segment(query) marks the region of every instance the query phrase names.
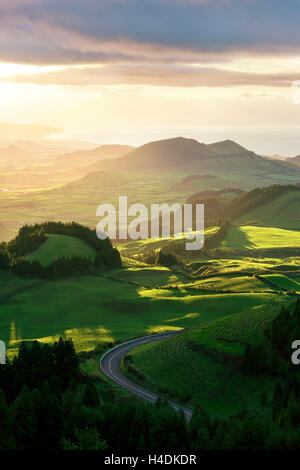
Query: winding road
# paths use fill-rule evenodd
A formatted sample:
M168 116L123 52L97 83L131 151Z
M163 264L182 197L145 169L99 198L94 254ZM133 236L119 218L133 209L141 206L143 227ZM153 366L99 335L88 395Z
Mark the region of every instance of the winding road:
M155 403L159 397L158 395L133 383L120 372L120 364L125 355L131 350L141 345L162 340L174 334L180 334L183 330L178 331L170 331L151 335L134 339L121 344L107 351L100 359L100 367L103 373L111 380L121 387L141 398L151 403ZM193 412L193 410L178 404L172 401L168 401L169 405L176 410L182 410L187 420L191 419Z

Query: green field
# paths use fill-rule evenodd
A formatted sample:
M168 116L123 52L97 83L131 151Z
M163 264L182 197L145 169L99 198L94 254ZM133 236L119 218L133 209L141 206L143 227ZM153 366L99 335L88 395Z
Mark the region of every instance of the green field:
M283 248L300 247L300 231L269 227L249 226L236 227L230 227L228 231L228 235L225 240L221 243L221 247L231 249L229 250L274 249Z
M202 280L198 280L192 283L186 283L178 286L186 290L190 289L194 289L214 291L221 291L244 292L257 292L269 290L275 290L270 287L266 285L263 281L253 276L227 276L211 277L207 279Z
M174 272L167 267L159 266L154 267L152 266L141 266L137 265L128 267L126 270L122 269L118 271L113 273L110 277L114 279L126 282L130 282L139 286L146 286L144 285L152 286L163 285L180 282L183 277L179 272Z
M30 341L52 342L61 337L72 337L77 351L91 351L98 346L162 331L186 329L182 334L163 341L138 348L129 354L131 365L138 370L137 376L127 371L126 360L122 368L135 381L161 395L192 407L203 406L214 415L221 416L235 414L248 408L263 412L260 406L262 391L271 398L276 382L272 377L246 375L241 368L241 359L246 343L257 344L265 327L278 313L282 305L295 302L295 294L300 292L300 264L296 249L300 248L299 213L299 192L291 191L272 203L266 205L233 222L215 254L203 252L188 253L182 266L171 267L151 266L139 261L139 255L151 250L157 251L171 244L176 238L153 239L129 241L117 245L122 257L123 269L46 281L21 278L10 272L0 272L0 324L1 338L6 342L9 357L13 357L22 340ZM54 193L57 215L61 219L73 220L74 216L91 226L96 226L95 199L88 185L81 181L77 192L70 191L70 202L65 205L66 187L58 191L38 191L31 199L31 205L20 202L19 195L8 195L12 204L18 203L13 217L9 205L1 210L9 222L13 223L16 215L23 221L30 219L33 210L53 209L51 203ZM136 181L125 179L121 187L129 193L129 203L138 202L142 194L146 203L155 202L182 202L186 201L188 185L176 193L176 182L180 177L175 171L167 177L138 174ZM79 255L92 258L96 252L78 238L61 235L49 235L47 241L26 257L31 260L38 259L44 267L57 257ZM98 354L84 362L83 370L88 374L100 376ZM116 204L115 191L100 186L97 190L98 200ZM205 230L206 238L215 233L219 227L214 226ZM250 171L248 183L255 180L255 174ZM164 193L157 193L157 185L163 185ZM200 190L193 181L192 190Z
M128 270L128 280L124 274L123 280L118 280L119 270L108 277L87 275L54 281L42 282L23 291L17 292L0 304L0 325L1 335L12 355L21 340L30 340L38 339L43 342L52 342L61 335L73 338L77 351L93 349L100 342L129 339L138 335L199 325L224 316L264 304L272 304L282 299L282 295L271 293L260 293L246 294L240 293L217 295L180 295L167 289L159 289L148 287L141 287L132 283L132 271ZM142 268L143 284L150 285L153 280L153 272L147 277L147 273ZM159 269L157 274L164 277L163 281L168 280L173 276L172 272ZM25 281L15 277L15 282L21 284Z
M208 410L211 414L219 416L230 415L240 412L247 408L259 411L261 395L264 391L268 397L272 396L277 381L271 377L260 376L249 376L242 371L239 366L245 346L245 341L254 342L266 326L279 313L279 305L265 305L254 307L248 310L232 315L226 316L203 326L190 329L186 332L159 342L141 346L131 351L122 367L124 372L135 382L164 396L183 403L191 407L201 406ZM128 361L139 373L139 379L126 369Z
M161 249L173 241L181 241L184 243L188 240L185 233L181 233L174 236L165 238L154 239L149 238L145 240L127 241L118 245L118 248L122 256L135 255L150 250L156 251ZM217 232L218 227L210 227L205 230L205 236L208 237L213 234ZM200 232L190 232L195 236Z
M88 245L82 240L78 238L66 235L48 234L47 236L48 238L37 250L29 254L27 257L30 261L37 260L44 266L48 265L55 259L61 257L65 257L80 256L90 258L94 258L95 254L95 250Z
M291 279L288 277L283 275L273 274L268 274L270 275L265 275L261 276L262 278L267 280L276 285L280 288L282 288L290 290L295 290L296 292L300 292L300 283L295 280Z
M138 381L142 386L174 400L185 404L190 407L202 406L213 415L223 416L237 413L246 408L257 408L263 391L270 393L274 390L274 384L272 380L264 378L250 377L237 370L236 361L229 358L220 361L220 353L213 350L209 352L205 349L194 350L189 341L189 335L185 334L165 341L142 346L129 353L135 367L145 378ZM137 382L137 379L128 374L133 381ZM126 373L126 365L122 368Z
M124 340L140 335L173 329L196 327L226 316L269 305L274 306L290 297L281 289L298 290L296 278L300 273L299 259L295 257L285 258L261 258L234 256L230 258L210 259L199 257L183 266L172 268L150 266L125 256L141 252L146 249L158 249L171 239L155 240L150 239L124 243L120 248L125 268L97 275L82 275L54 281L46 281L23 279L7 272L0 272L0 326L3 339L7 342L10 355L14 354L21 340L51 342L62 336L72 337L78 351L92 350L101 342ZM248 246L257 248L274 247L278 248L287 246L300 246L300 232L275 228L246 226L231 227L224 245L241 249L246 238ZM29 254L29 259L37 259L45 266L57 257L74 255L93 256L95 252L82 241L76 238L62 235L49 235L48 239L33 253ZM272 285L256 275L268 276L274 274ZM217 228L213 226L206 234L214 233Z
M7 297L12 295L37 284L39 281L35 279L27 279L19 277L10 272L0 270L0 305ZM1 312L1 305L0 310Z
M221 258L210 260L206 260L208 259L203 257L192 261L190 265L194 272L199 272L203 274L209 273L212 278L215 274L222 275L237 275L241 273L246 274L252 274L268 272L273 270L280 271L289 271L294 272L293 276L300 276L300 268L299 257L278 258L262 257L256 258L248 256L241 257L239 256L232 256L229 258Z

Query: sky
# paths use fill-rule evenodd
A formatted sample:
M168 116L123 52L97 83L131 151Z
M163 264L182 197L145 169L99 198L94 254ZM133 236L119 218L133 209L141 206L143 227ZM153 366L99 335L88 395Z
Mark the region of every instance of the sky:
M225 139L232 139L261 154L296 155L300 153L300 0L1 0L0 5L0 123L40 124L50 129L56 128L63 129L55 138L86 140L99 143L122 143L139 145L151 140L179 136L189 137L207 143Z

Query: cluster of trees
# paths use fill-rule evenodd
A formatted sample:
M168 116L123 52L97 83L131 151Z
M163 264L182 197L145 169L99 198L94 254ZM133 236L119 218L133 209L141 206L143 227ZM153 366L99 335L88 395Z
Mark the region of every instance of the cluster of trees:
M165 266L168 267L178 265L182 265L183 263L179 256L169 251L165 250L159 250L156 257L155 261L155 265Z
M155 250L149 249L142 252L135 256L134 257L133 259L135 259L141 262L151 265L155 265L155 261L157 256L157 252Z
M183 265L186 257L185 240L175 240L171 241L160 250L159 251L151 250L146 250L133 258L147 264L155 265L168 266ZM225 218L224 218L217 221L220 228L214 233L204 239L204 245L201 251L203 255L214 255L215 257L222 256L226 253L226 249L218 249L217 247L226 237L228 233L228 229L230 226L230 220Z
M224 219L221 224L219 228L216 232L212 234L208 237L205 237L204 244L202 252L205 253L214 249L225 239L228 233L228 229L230 226L230 220L228 219Z
M12 258L17 258L25 255L30 252L35 251L39 246L41 244L47 240L47 237L44 230L43 226L35 224L37 225L30 226L26 225L20 228L18 235L12 240L3 245L6 249L6 250Z
M190 422L186 421L182 412L177 412L160 399L154 406L121 394L107 382L80 373L76 354L71 340L65 341L61 339L52 346L40 345L35 341L30 349L23 343L16 358L0 369L0 449L29 449L104 450L116 452L149 451L187 451L207 449L215 450L224 449L298 449L300 445L299 425L300 405L295 396L291 397L290 391L278 385L273 397L267 405L273 412L259 415L254 412L245 411L237 416L229 418L213 418L203 409L196 409Z
M245 351L243 361L243 367L246 372L252 374L271 374L279 379L277 384L272 402L272 420L275 426L274 437L274 441L279 448L289 448L300 449L299 429L300 419L300 378L298 370L292 363L291 358L292 351L291 346L294 340L300 338L300 301L298 297L294 311L291 314L287 309L283 308L280 313L265 330L263 340L257 345L248 345ZM261 400L261 405L267 405L267 397L263 394ZM298 437L294 434L294 430L298 433Z
M204 222L205 227L215 226L221 225L223 218L227 216L228 209L230 206L230 201L222 199L215 195L216 196L196 197L195 199L191 199L189 203L192 204L193 210L193 222L192 224L193 230L196 230L196 204L204 204L204 211L205 215Z
M0 244L0 269L11 270L17 274L24 277L36 277L44 279L54 279L62 277L66 277L76 273L89 272L95 267L106 270L116 268L121 266L121 260L120 255L117 249L113 248L109 239L102 240L98 239L95 231L89 228L74 222L70 223L56 222L51 221L40 224L35 224L31 226L26 225L20 229L18 235L10 242ZM82 256L60 257L54 260L44 268L38 260L30 261L23 256L37 249L40 244L47 240L46 234L57 234L73 236L81 239L97 251L94 260Z
M102 240L97 237L96 231L89 228L78 223L74 222L66 223L58 221L48 221L41 224L36 224L30 227L34 231L41 228L48 234L59 234L72 236L80 239L86 242L90 246L100 253L104 252L108 249L109 250L112 246L109 238Z
M291 361L291 346L294 340L300 338L300 301L298 297L294 311L291 313L284 306L278 316L276 316L270 324L264 331L263 340L258 344L254 345L248 344L245 350L243 361L244 370L251 374L269 373L276 376L280 376L282 379L293 377L292 382L294 381L295 368Z
M244 190L236 188L226 188L218 190L213 190L209 189L198 192L194 194L188 198L187 203L191 203L199 201L198 204L202 200L208 198L215 198L223 195L224 194L231 193L235 194L239 196L245 192Z
M62 416L61 404L63 395L67 390L71 382L79 378L79 362L71 339L65 341L61 339L52 346L46 345L41 346L36 340L30 348L23 342L20 347L18 355L12 362L8 361L6 365L0 367L0 449L21 449L44 448L55 448L59 446Z
M38 260L30 261L24 258L12 259L11 266L11 270L15 273L23 277L35 277L43 279L56 279L70 276L76 273L83 273L91 271L95 264L91 259L80 256L74 256L70 257L60 257L54 260L44 268Z
M133 258L144 263L157 266L157 265L164 266L168 267L178 265L184 265L182 258L175 252L177 245L173 245L173 243L171 243L164 248L158 251L152 250L146 250ZM182 248L180 248L180 253L182 252Z
M27 386L31 390L41 388L45 380L55 383L55 387L61 390L65 390L69 382L72 378L77 380L79 373L79 359L75 352L75 348L71 339L64 340L60 337L59 341L54 342L53 346L46 344L43 345L35 341L28 345L24 342L21 343L18 354L12 361L8 360L6 365L0 368L0 385L10 403L17 397L23 386Z

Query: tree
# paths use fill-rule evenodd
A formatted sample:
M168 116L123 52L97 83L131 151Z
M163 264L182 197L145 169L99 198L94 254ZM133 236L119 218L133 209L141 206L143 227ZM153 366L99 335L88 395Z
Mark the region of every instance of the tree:
M11 406L11 413L13 430L15 439L17 444L19 448L23 449L27 449L34 448L36 440L37 428L36 420L34 412L32 396L27 386L23 386L21 391Z
M100 435L95 428L90 428L86 427L83 429L74 429L74 434L76 439L75 443L69 439L62 439L61 446L63 450L104 450L108 447L105 441L101 439Z
M83 398L83 402L86 406L91 407L98 407L100 404L98 393L96 388L94 384L90 382L86 385L86 386Z
M11 420L8 405L7 407L6 397L2 389L0 389L0 450L6 450L14 448L14 442L11 423Z
M61 427L61 411L58 400L55 394L51 392L48 381L45 381L42 387L36 409L36 416L38 433L37 438L40 446L48 448L56 448L59 442L59 439Z

